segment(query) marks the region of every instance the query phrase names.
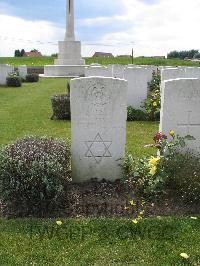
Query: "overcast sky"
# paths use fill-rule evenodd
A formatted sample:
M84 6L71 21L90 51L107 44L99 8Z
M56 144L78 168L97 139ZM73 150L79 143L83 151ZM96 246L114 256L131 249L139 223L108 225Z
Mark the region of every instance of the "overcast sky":
M82 41L82 52L83 56L90 56L96 51L100 51L111 52L115 54L130 54L133 46L135 56L143 55L147 56L160 55L166 55L170 50L200 49L200 36L199 32L200 20L200 0L109 0L75 0L75 17L76 39ZM42 53L47 55L52 53L57 52L57 40L64 40L66 12L66 0L0 0L0 56L12 56L15 49L20 49L25 48L27 51L34 48L39 49Z

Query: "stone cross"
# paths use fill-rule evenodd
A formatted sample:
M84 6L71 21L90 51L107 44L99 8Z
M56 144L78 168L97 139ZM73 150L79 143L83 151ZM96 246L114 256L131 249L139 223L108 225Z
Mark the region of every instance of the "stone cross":
M67 13L66 28L65 41L73 41L75 40L74 25L74 0L67 0L66 7L67 5Z

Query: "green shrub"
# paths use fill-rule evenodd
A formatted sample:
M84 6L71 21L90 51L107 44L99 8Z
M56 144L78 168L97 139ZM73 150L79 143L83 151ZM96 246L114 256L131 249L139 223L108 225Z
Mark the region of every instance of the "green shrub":
M7 82L7 86L10 87L21 87L22 85L22 81L17 72L12 72L14 73L10 73L6 80Z
M134 107L128 106L127 111L127 121L146 121L147 119L147 115L144 111L137 109L132 108Z
M161 105L160 100L160 88L161 78L160 71L158 70L156 71L154 71L152 75L152 79L151 82L148 83L149 93L146 100L144 102L142 106L146 111L148 118L148 120L154 121L155 120L159 120L160 118L160 109Z
M169 187L178 195L185 201L190 202L199 202L200 204L200 158L197 156L191 153L176 153L167 160L165 162L163 166L170 177L169 182Z
M26 77L26 82L38 82L39 80L39 75L35 73L31 73L33 74L27 74Z
M53 115L52 115L51 119L60 120L70 120L71 116L70 105L70 97L68 95L62 94L64 95L56 95L52 96L51 100L52 104Z
M64 186L69 178L70 176L70 149L68 144L61 140L55 140L44 137L34 137L30 136L16 141L15 143L5 146L0 152L0 192L1 198L8 208L16 213L17 216L28 215L43 216L51 210L56 208L61 200L64 192Z
M171 129L170 134L171 138L169 139L163 134L159 132L154 135L154 144L147 145L147 147L155 148L160 155L145 157L135 160L131 154L127 156L124 162L123 168L125 175L126 181L133 187L134 191L142 195L142 196L154 198L166 192L171 182L173 189L177 183L177 192L182 194L186 198L200 199L199 193L200 191L200 166L198 157L191 156L188 152L181 153L181 149L186 147L186 141L195 139L191 136L179 137L181 136L175 134ZM194 180L193 184L188 184L186 180Z

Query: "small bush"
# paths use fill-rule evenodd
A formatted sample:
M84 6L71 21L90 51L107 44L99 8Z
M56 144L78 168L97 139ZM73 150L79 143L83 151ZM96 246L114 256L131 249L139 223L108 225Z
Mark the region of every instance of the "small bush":
M6 80L7 82L7 86L10 87L21 87L22 85L22 81L17 72L14 72L10 74L9 75Z
M139 159L135 159L130 153L126 158L124 162L123 168L126 180L129 185L133 187L134 191L143 196L152 198L153 199L165 193L170 186L170 183L172 189L177 189L177 194L179 194L186 199L192 200L200 200L200 159L185 151L187 142L187 141L195 139L193 137L188 135L184 137L175 134L173 130L169 131L170 138L169 138L160 132L156 133L153 139L155 144L146 145L146 147L150 147L156 149L158 155L149 157L143 157Z
M70 149L68 144L61 140L55 140L44 137L35 137L29 136L15 142L15 143L5 146L0 152L0 194L2 199L10 210L14 211L17 216L27 215L42 216L58 206L64 192L64 186L70 175Z
M71 116L70 105L70 97L68 95L62 94L64 95L56 95L52 96L51 100L52 104L53 114L51 118L51 119L60 120L70 120Z
M129 106L127 109L127 121L145 121L147 120L147 116L145 112L141 110L137 109L132 108L134 107Z
M147 114L148 120L154 121L155 120L159 120L160 118L160 109L161 105L160 100L160 89L161 77L160 72L158 69L157 71L153 71L152 78L151 82L148 83L149 93L146 100L144 102L142 107L145 109Z
M191 153L187 153L181 154L182 153L178 153L173 155L169 160L165 161L164 167L166 172L168 171L168 175L170 176L169 188L170 186L175 192L178 195L184 200L187 202L199 202L200 204L200 158L195 155Z
M35 73L31 73L33 74L27 74L26 77L26 82L38 82L39 80L39 75Z

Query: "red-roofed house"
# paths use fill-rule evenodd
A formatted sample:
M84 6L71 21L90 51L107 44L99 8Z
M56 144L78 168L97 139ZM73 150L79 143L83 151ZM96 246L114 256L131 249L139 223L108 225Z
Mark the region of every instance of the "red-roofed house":
M25 52L23 56L26 57L42 57L42 56L41 52L35 51L31 51L33 52Z

